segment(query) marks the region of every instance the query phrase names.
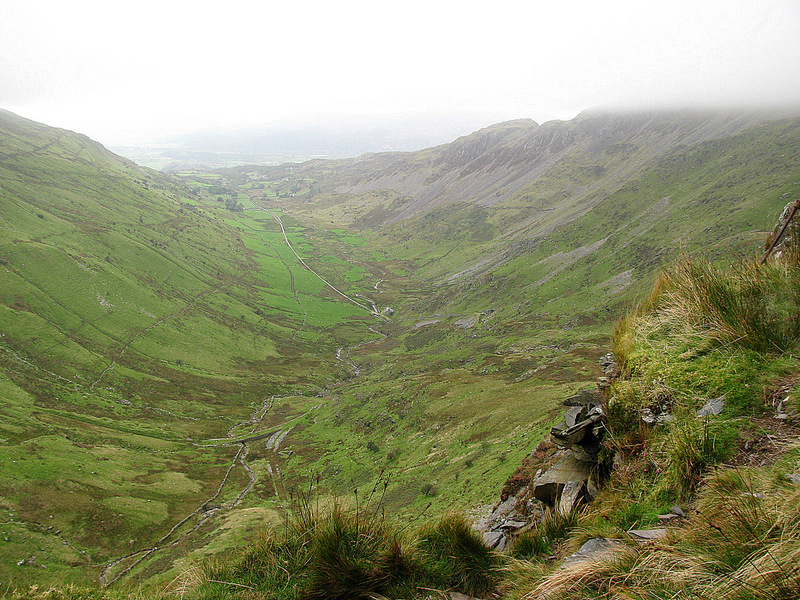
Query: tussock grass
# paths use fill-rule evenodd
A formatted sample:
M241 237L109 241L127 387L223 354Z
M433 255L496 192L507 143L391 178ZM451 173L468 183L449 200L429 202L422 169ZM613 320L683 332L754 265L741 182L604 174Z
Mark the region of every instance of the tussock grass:
M567 538L577 524L577 512L562 513L557 510L548 510L541 522L534 527L514 538L511 555L517 558L526 558L531 559L545 557L552 553L557 543Z
M380 508L362 506L350 511L338 506L320 509L302 500L284 530L267 530L238 558L191 568L182 579L171 586L171 591L191 600L220 600L226 598L268 598L278 600L353 600L379 597L404 598L427 596L431 590L456 591L471 595L489 594L499 582L499 557L485 546L480 538L463 516L450 513L410 534L386 520Z
M0 600L164 600L169 595L156 591L145 593L84 587L72 584L67 584L60 586L46 586L32 585L25 588L9 589L0 595Z
M713 348L734 346L759 353L792 352L800 342L800 262L788 260L772 260L763 265L753 261L746 261L726 267L719 267L707 261L684 256L678 263L662 272L648 298L638 308L617 324L615 332L615 351L625 361L634 357L644 341L658 337L672 345L684 345L691 355L699 355Z
M654 402L664 401L693 408L710 398L725 396L729 414L750 414L759 410L763 400L761 392L768 382L785 374L795 366L792 356L800 343L800 263L793 260L771 260L762 266L755 261L746 261L727 267L720 267L703 260L685 257L675 265L662 273L649 297L615 327L614 348L626 374L636 382L622 387L609 404L611 425L622 432L627 424L635 423L630 414Z
M620 541L613 554L543 575L541 564L518 560L509 563L510 580L518 582L508 598L562 600L626 598L631 599L719 599L723 600L766 599L788 600L797 598L800 584L800 486L776 476L782 469L727 469L710 476L699 492L695 516L671 537L657 543L639 544L628 540Z

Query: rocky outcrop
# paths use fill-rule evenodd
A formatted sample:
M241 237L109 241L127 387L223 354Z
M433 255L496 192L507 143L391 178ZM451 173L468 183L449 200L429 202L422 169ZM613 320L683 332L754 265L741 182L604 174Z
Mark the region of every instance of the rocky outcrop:
M501 499L492 512L476 523L475 528L483 534L483 539L490 547L502 550L506 545L509 537L524 531L541 521L547 511L554 510L564 514L577 510L597 496L607 470L598 459L605 433L604 386L610 385L611 379L619 376L620 370L612 355L607 355L601 361L605 374L598 383L598 387L584 389L564 400L566 409L563 421L551 429L551 440L540 443L531 455L507 481Z

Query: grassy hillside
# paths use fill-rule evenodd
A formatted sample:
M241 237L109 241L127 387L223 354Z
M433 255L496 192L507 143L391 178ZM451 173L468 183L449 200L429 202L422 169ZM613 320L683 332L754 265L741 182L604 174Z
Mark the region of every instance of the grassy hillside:
M323 284L286 260L289 252L274 220L256 244L216 208L203 206L197 195L156 173L140 169L84 137L2 113L1 215L0 358L2 401L2 497L5 539L1 575L24 581L42 578L96 576L107 560L147 547L216 493L238 448L205 441L226 437L230 426L247 419L272 395L315 393L338 369L330 325L360 319L364 311L320 294ZM232 502L249 480L241 466L231 474L233 489L222 489L219 502ZM18 567L16 562L32 559L49 570Z
M404 528L421 517L491 503L506 479L560 417L560 401L599 376L598 358L607 352L613 318L651 282L659 266L683 246L718 258L754 244L799 183L798 122L789 119L751 127L753 116L700 119L606 118L543 126L514 121L422 153L375 155L356 162L316 161L292 170L251 168L213 172L184 172L174 179L135 166L81 136L1 113L0 372L2 474L0 478L0 576L18 584L55 581L168 582L208 557L223 555L267 523L280 523L300 489L347 506L386 481L381 506ZM450 200L407 207L437 190ZM518 183L491 178L492 168ZM477 191L473 199L463 196L472 181ZM407 187L381 187L390 179Z
M568 514L546 513L543 521L516 534L507 553L490 552L459 515L434 516L415 528L399 527L385 513L387 485L382 480L349 509L319 501L312 485L297 496L292 518L283 529L265 529L255 540L219 562L193 565L161 592L198 600L246 598L430 598L446 591L511 600L545 597L569 600L589 598L795 599L800 579L797 559L800 552L800 469L798 379L800 368L796 354L800 338L799 266L796 253L763 265L744 261L718 267L699 259L684 259L665 270L649 296L617 325L614 349L623 368L608 397L604 461L615 466L605 487L588 507ZM566 565L563 560L588 542L600 540L607 551ZM725 402L721 414L699 416L697 411L709 398L722 396ZM641 418L643 408L671 415L659 425L647 425ZM50 598L45 593L11 597ZM66 590L67 597L81 597L73 590Z

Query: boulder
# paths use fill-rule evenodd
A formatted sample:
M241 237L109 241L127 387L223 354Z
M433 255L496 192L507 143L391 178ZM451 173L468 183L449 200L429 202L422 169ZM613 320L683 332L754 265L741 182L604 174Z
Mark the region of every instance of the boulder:
M586 562L611 558L615 554L624 548L624 545L618 541L606 538L592 538L583 544L578 551L566 558L560 566L560 569L566 569L583 565Z
M579 460L571 454L567 454L548 470L534 480L533 485L535 498L550 506L555 506L566 484L570 482L579 482L584 483L592 476L593 464Z

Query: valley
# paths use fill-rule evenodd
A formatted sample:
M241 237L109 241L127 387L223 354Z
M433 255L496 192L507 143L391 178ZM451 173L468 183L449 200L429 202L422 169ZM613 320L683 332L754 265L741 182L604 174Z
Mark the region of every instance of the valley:
M427 150L271 167L251 166L163 175L116 156L82 135L57 130L2 112L0 116L0 524L0 577L16 586L57 581L166 585L199 561L221 557L268 524L281 524L299 492L349 505L386 480L384 509L399 524L493 503L503 483L561 417L561 401L601 376L599 360L608 350L614 321L650 287L660 267L685 251L719 261L756 251L783 205L800 191L800 119L755 114L583 115L570 122L500 124Z

